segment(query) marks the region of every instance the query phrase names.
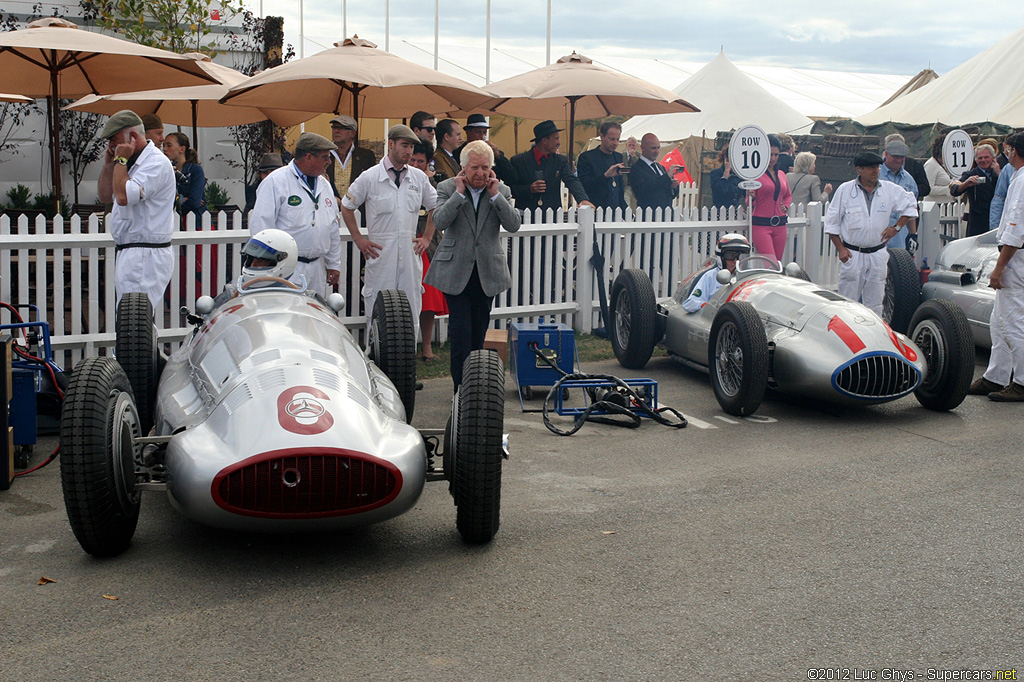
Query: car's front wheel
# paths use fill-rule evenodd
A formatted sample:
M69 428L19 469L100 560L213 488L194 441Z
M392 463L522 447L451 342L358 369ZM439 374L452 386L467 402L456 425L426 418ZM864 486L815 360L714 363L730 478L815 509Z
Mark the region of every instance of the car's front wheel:
M153 424L155 414L157 386L159 379L159 360L157 339L151 302L145 293L131 292L123 295L117 308L116 323L115 355L131 386L143 432L148 433Z
M767 340L764 326L753 306L746 302L735 301L724 304L714 318L710 333L708 350L709 356L708 365L715 396L723 410L729 414L740 416L752 414L760 405L766 392L769 373L769 360Z
M958 305L948 300L933 299L923 303L916 311L910 323L910 338L926 357L927 373L914 395L925 408L938 411L946 411L957 407L965 398L973 377L975 356L973 336L966 315Z
M910 326L910 322L920 300L921 293L920 274L916 268L913 257L906 249L888 249L887 274L883 302L883 318L893 330L906 334Z
M385 290L378 293L372 311L368 344L371 358L396 387L405 409L407 422L411 422L415 406L416 386L415 328L410 307L405 292L398 290Z
M128 379L116 361L108 357L82 359L73 372L62 409L60 432L60 464L63 493L67 514L74 533L83 549L90 554L101 557L116 556L129 546L137 524L140 506L140 493L135 490L135 464L138 447L133 440L141 434L141 426Z

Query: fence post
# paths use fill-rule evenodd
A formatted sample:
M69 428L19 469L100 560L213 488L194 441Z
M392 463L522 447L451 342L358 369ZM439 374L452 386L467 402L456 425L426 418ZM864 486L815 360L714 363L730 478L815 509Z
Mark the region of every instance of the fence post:
M823 248L823 205L818 202L809 202L805 208L807 222L804 235L805 241L805 251L806 261L801 264L813 282L823 283L823 260L827 255L827 249Z
M576 326L581 331L587 333L593 332L593 317L594 285L597 277L601 277L605 273L595 271L591 262L594 251L593 246L595 235L595 211L592 207L579 207L576 214L578 227L577 240L577 252L581 255L578 264L578 275L576 281L576 296L578 313Z
M933 266L943 245L941 240L942 228L940 221L940 205L931 201L925 201L920 204L920 214L918 224L919 249L917 259L928 258Z

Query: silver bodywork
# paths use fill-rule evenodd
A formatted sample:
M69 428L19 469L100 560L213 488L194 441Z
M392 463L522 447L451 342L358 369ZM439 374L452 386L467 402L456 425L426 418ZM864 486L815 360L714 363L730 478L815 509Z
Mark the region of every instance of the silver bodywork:
M720 308L729 301L745 301L752 304L765 327L770 356L769 385L782 391L834 403L853 404L878 403L896 399L914 391L927 371L924 355L906 336L895 332L875 313L861 304L850 301L811 282L784 274L779 267L756 267L768 263L756 255L747 262L741 262L733 279L718 290L701 310L691 314L681 308L698 273L682 284L674 297L657 306L666 326L662 344L671 354L684 362L706 368L709 362L708 343L713 322Z
M304 293L270 288L235 297L212 312L169 360L162 373L157 395L156 435L172 436L166 446L167 489L173 506L188 517L205 524L232 529L269 531L325 529L369 524L396 516L411 508L420 495L426 476L427 457L423 437L405 422L404 406L392 382L366 357L346 327L326 306ZM321 486L357 474L385 478L388 492L363 504L357 499L335 505L302 507L316 493L310 489L315 474ZM283 494L296 494L296 499L252 501L252 496Z
M953 241L942 249L927 282L922 285L922 299L927 300L937 298L951 300L960 306L968 318L975 344L984 347L991 347L990 320L996 292L989 287L989 276L998 258L998 249L995 230L983 234Z

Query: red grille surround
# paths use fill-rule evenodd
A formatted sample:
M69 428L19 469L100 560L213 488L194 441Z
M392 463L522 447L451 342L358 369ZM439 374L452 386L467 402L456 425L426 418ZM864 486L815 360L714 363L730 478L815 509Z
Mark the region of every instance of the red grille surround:
M362 513L385 505L396 498L402 486L401 471L392 463L364 453L335 448L293 448L271 451L255 455L222 470L214 477L211 493L216 504L227 511L246 516L279 519L302 519L321 518Z

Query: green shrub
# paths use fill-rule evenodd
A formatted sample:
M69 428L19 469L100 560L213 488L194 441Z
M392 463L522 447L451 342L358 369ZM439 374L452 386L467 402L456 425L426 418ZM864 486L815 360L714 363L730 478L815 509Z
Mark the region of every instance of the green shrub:
M8 202L6 208L16 210L29 209L33 207L30 200L32 195L31 189L22 184L18 184L7 191Z
M214 181L210 181L207 185L205 195L206 205L208 209L213 210L220 206L227 205L230 201L230 197L227 191Z

